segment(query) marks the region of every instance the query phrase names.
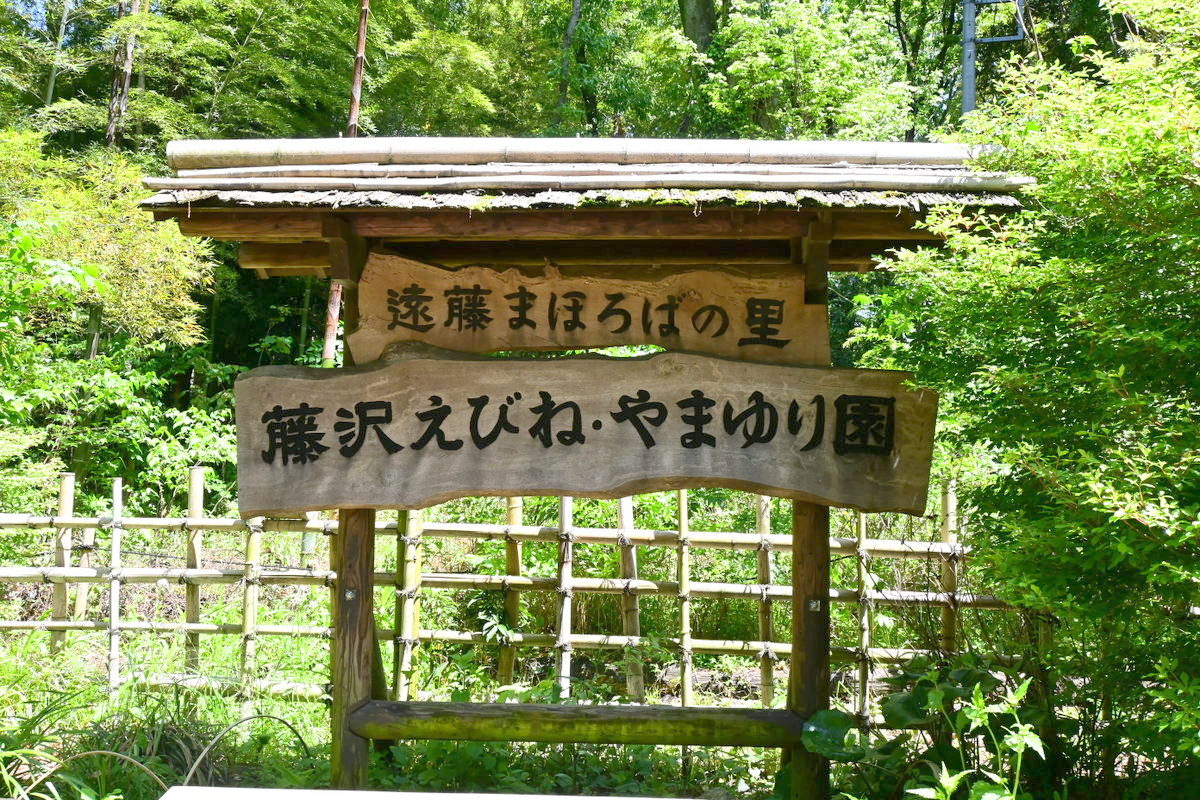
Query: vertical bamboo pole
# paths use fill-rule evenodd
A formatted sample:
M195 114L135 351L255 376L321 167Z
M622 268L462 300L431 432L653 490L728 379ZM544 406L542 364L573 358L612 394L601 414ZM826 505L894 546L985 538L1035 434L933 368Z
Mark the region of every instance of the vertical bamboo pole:
M870 681L872 665L870 660L872 609L872 603L867 594L874 589L874 582L870 567L869 556L866 549L867 527L867 516L861 512L855 512L856 540L856 575L859 600L857 608L857 618L859 637L857 672L858 710L860 719L865 726L871 719Z
M556 630L557 641L556 646L557 653L555 674L560 697L564 699L570 696L571 666L571 647L570 643L571 629L572 597L573 541L574 497L561 497L559 505L559 537L557 587L560 597Z
M632 497L623 497L618 502L618 536L620 564L620 577L625 580L637 580L638 574L636 548L628 537L628 533L634 529L634 501ZM638 596L631 592L627 591L621 595L622 635L640 637L640 604ZM627 694L632 701L639 703L645 702L645 689L643 664L638 660L627 656L625 666Z
M112 513L110 553L110 567L112 576L110 580L107 677L110 696L115 695L120 686L120 610L122 546L123 482L121 478L115 478L112 487Z
M357 35L356 48L351 89L351 98L346 137L353 138L358 135L359 117L365 60L365 56L370 8L370 0L361 0L359 21Z
M60 476L57 513L59 517L68 518L73 517L75 488L75 473L63 472ZM70 566L70 556L72 549L72 532L70 528L61 527L56 529L54 556L54 566L60 568ZM51 620L67 620L69 586L65 583L58 583L53 586L51 602ZM65 643L66 631L55 631L50 633L50 650L52 654L57 653Z
M251 694L251 686L255 677L257 654L257 625L260 590L261 556L263 521L261 517L248 520L245 544L245 563L244 568L242 646L240 675L243 697L242 716L248 716L253 713Z
M681 705L686 707L694 705L692 650L691 602L690 591L691 554L688 540L689 524L687 490L678 490L677 495L679 536L677 550L677 579L679 587L681 672Z
M301 567L307 569L312 569L315 564L317 535L316 531L306 529L302 532L300 562ZM307 522L313 522L322 519L321 512L305 512L305 518Z
M951 602L941 608L940 647L944 654L950 656L956 649L957 615L956 595L958 586L957 553L952 553L945 556L941 566L941 591L949 595ZM958 539L958 514L955 481L950 480L943 486L941 524L940 528L941 540L944 544L957 545Z
M91 567L93 563L93 552L95 548L96 532L95 528L84 528L81 532L79 566L86 568ZM77 584L72 618L79 620L86 616L91 584L87 583Z
M204 517L204 489L205 467L196 466L189 469L187 515L188 519L199 519ZM191 569L200 569L202 562L202 531L189 525L186 548L186 568ZM185 587L185 622L190 623L200 623L201 587L197 584L189 582ZM185 636L185 672L194 674L199 672L199 633L189 632Z
M677 573L680 619L680 648L681 670L680 676L681 706L689 707L694 705L694 687L690 585L691 573L691 554L688 537L690 527L687 490L678 490L677 496L678 545L677 550ZM685 782L690 780L691 762L689 747L684 746L682 750L681 765L682 777Z
M498 679L501 686L513 684L515 670L516 646L509 644L502 647L499 654ZM522 567L522 547L519 541L507 536L505 547L505 574L510 575L520 575ZM517 629L520 618L520 593L512 589L504 588L504 608L505 624L512 629ZM510 526L518 526L523 524L523 497L518 497L507 497L506 524Z
M397 598L395 628L398 632L398 638L394 644L393 689L396 699L400 701L409 700L412 693L414 652L419 642L419 631L417 625L417 602L421 579L421 537L423 518L423 511L408 511L401 521L403 525L403 535L398 535L398 567L400 574L396 590Z
M334 612L332 659L332 784L337 789L357 789L366 786L368 765L368 741L352 733L348 726L348 715L372 697L372 661L375 655L373 604L373 583L375 511L362 509L340 509L339 526L334 546L338 566Z
M772 554L768 537L770 532L771 497L760 495L757 497L756 514L756 531L760 536L760 545L757 552L757 580L761 586L769 586L772 582ZM770 707L774 701L774 668L775 654L766 647L760 657L760 694L761 702L764 707ZM772 641L773 635L773 603L764 590L758 609L758 629L759 639L765 643Z

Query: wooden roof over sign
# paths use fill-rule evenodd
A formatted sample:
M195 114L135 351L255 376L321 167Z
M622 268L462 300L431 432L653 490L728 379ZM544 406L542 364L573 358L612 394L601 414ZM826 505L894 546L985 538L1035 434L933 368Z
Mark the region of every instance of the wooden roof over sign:
M168 160L177 175L145 180L157 193L142 204L160 219L177 219L184 233L243 242L242 265L263 275L316 274L342 278L326 244L354 237L397 248L405 256L445 265L480 263L771 264L794 262L796 245L816 223L830 242L830 269L870 270L877 254L903 243L933 242L933 236L912 226L930 206L950 204L1004 211L1021 206L1013 194L1032 181L1026 177L973 170L966 164L979 150L951 144L718 140L440 138L435 137L349 139L182 141L168 145ZM590 240L606 240L604 248L586 246Z

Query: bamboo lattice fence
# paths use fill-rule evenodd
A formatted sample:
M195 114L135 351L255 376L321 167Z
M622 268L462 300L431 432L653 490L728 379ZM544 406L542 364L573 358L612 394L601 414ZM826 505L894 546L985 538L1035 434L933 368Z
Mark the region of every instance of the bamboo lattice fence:
M397 522L378 522L375 536L393 538L396 549L396 569L374 573L375 586L392 587L396 596L393 627L376 629L377 639L393 647L392 697L403 701L413 695L414 652L423 641L498 646L498 678L503 685L512 682L518 648L553 649L555 675L564 697L570 694L574 649L623 649L652 643L640 631L639 598L652 595L676 598L680 635L667 643L679 654L681 705L694 705L692 654L738 654L758 661L761 702L770 707L775 697L775 664L790 657L790 644L772 640L774 604L791 600L791 587L771 582L773 554L791 552L792 536L770 533L771 498L757 497L756 531L736 533L691 530L687 491L679 491L677 528L670 530L634 528L633 497L618 501L618 528L576 527L573 498L561 498L555 525L524 525L522 498L508 498L506 524L425 522L422 512L400 512ZM260 589L264 584L337 588L336 564L321 570L314 562L316 536L336 536L337 519L208 518L204 514L204 468L191 469L186 518L123 517L123 485L114 480L111 513L95 517L74 516L74 476L63 473L56 516L0 513L0 529L53 529L53 566L0 566L0 584L52 584L50 619L0 620L0 631L49 631L52 649L60 648L69 631L107 631L107 681L111 692L130 679L152 687L185 687L250 697L257 693L294 700L323 699L327 686L256 678L257 639L262 636L331 637L329 626L259 624ZM877 724L870 693L872 666L955 652L962 608L1005 609L996 597L959 592L959 568L967 550L957 542L957 513L952 485L942 492L941 542L867 538L866 516L855 514L855 538L830 538L830 555L855 558L856 587L831 589L830 602L856 605L857 646L832 648L831 660L856 665L855 704L863 723ZM477 631L419 628L419 593L431 589L470 589L502 592L507 619L518 620L522 593L557 593L553 633L513 632L496 641ZM940 607L940 651L875 647L872 638L874 608L882 606ZM507 575L422 572L422 545L433 538L503 541ZM692 635L691 601L703 598L739 598L757 602L758 640L705 639ZM185 637L183 673L177 674L122 674L121 635L134 632L179 633ZM123 566L122 533L135 530L174 531L186 536L183 568ZM184 621L122 620L121 597L130 585L184 585ZM692 554L697 549L755 551L756 583L703 582L692 579ZM622 635L590 634L572 630L572 597L585 592L620 596ZM925 559L940 566L938 592L878 588L873 559ZM200 636L229 635L242 637L239 678L234 684L200 675ZM200 587L208 585L241 585L241 623L202 623ZM576 544L606 545L619 548L619 574L610 578L584 578L572 572ZM205 531L244 533L244 564L236 568L202 567ZM282 568L262 564L264 534L301 533L303 566ZM638 547L674 549L676 580L648 580L638 576ZM522 545L541 542L557 544L557 569L554 577L522 575ZM107 619L87 621L88 591L93 584L109 587ZM645 701L643 665L627 658L625 680L630 699ZM97 531L109 532L109 566L93 565ZM75 587L73 611L68 592Z

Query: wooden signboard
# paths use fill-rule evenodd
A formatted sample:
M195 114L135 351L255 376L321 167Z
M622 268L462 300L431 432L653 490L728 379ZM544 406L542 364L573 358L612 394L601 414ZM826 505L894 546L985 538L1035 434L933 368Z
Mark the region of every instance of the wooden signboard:
M418 342L461 352L480 353L509 350L564 350L644 344L760 362L798 364L827 363L829 359L827 308L822 304L805 305L804 272L792 265L751 267L509 267L469 266L447 269L388 254L372 253L359 283L359 326L346 338L356 364L376 361L388 345L399 342Z
M924 512L937 399L934 392L904 388L907 373L758 364L683 353L664 353L638 358L575 357L538 360L487 359L413 346L414 353L362 367L334 371L299 367L263 367L240 376L236 384L240 510L244 517L334 508L417 508L463 496L567 495L609 498L662 489L720 486L870 511Z

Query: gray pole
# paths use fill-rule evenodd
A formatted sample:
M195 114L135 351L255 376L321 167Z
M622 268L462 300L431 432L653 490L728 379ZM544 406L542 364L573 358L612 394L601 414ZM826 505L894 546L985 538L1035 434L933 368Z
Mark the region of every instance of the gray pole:
M963 51L962 74L962 101L961 106L963 114L975 110L976 90L976 14L977 8L974 0L963 0Z

